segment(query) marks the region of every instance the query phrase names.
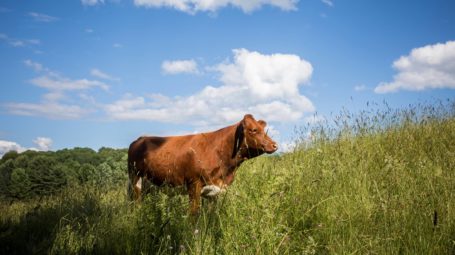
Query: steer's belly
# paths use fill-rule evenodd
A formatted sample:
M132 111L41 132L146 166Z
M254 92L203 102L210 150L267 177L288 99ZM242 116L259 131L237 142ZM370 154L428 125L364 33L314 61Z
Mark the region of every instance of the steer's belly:
M147 172L147 179L155 185L160 186L161 186L165 185L174 187L177 186L181 186L184 184L184 180L183 176L180 176L174 172L170 171L156 171L152 170Z
M144 164L146 168L146 175L149 180L154 184L158 186L166 185L173 186L180 186L184 184L184 173L180 163L181 159L175 155L168 152L157 152L149 153L147 157L144 160Z
M152 194L163 193L170 197L178 195L186 195L187 193L186 189L184 186L180 186L176 187L167 185L165 184L157 186L157 185L153 183L147 178L142 178L142 181L140 181L142 184L142 191L146 194Z

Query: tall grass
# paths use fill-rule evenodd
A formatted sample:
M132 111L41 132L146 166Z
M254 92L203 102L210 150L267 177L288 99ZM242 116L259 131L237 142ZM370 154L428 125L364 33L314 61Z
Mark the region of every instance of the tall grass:
M188 198L184 195L169 196L164 192L153 190L141 204L132 204L126 196L126 175L123 183L101 190L95 186L73 187L60 194L37 201L0 206L0 253L10 254L29 253L73 254L99 253L104 254L376 254L455 254L455 102L449 101L438 104L421 105L402 110L371 106L365 111L355 114L344 111L331 122L325 121L314 127L307 127L300 131L300 146L293 152L277 156L261 157L245 162L239 170L234 183L217 201L203 201L201 215L196 219L188 216Z

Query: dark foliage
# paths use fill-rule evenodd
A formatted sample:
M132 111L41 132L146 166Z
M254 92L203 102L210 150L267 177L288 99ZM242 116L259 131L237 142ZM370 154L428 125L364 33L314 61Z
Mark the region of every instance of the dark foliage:
M91 184L103 186L108 184L117 183L125 179L126 171L126 157L126 150L122 149L103 148L97 152L88 148L82 148L66 149L54 152L45 152L27 151L22 153L18 153L13 151L5 154L0 161L0 199L7 201L28 199L50 195L54 194L66 187L72 185Z

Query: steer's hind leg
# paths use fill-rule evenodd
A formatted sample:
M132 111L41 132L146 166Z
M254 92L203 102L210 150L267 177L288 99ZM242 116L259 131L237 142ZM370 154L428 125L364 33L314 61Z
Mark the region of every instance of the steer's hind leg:
M194 216L198 215L200 207L201 195L202 184L201 181L198 180L188 184L188 189L190 204L190 213Z
M142 183L142 179L140 176L134 175L132 176L130 176L131 183L130 183L132 190L133 191L131 195L133 200L140 201L141 197Z

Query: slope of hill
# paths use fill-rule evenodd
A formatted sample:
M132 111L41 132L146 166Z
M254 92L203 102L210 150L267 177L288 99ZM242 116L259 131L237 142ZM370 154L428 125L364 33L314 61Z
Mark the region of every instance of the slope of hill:
M70 151L40 157L67 157L65 162L72 162L73 166L57 167L58 162L32 158L33 163L24 164L24 155L12 155L2 161L0 168L3 201L0 207L0 254L42 253L66 254L75 253L128 254L327 254L335 253L384 254L450 254L455 252L455 103L450 101L443 104L422 105L403 110L367 111L357 114L343 113L331 123L324 123L301 131L299 146L294 152L276 156L258 158L244 163L239 170L235 181L228 191L216 201L204 201L202 212L198 220L188 217L188 200L186 196L169 194L155 189L138 205L127 200L126 189L125 151L90 152L78 157L72 156ZM55 178L48 183L54 188L32 184L43 183L47 179L33 173L33 167L45 169L48 164L53 170L42 170ZM27 196L20 196L22 189L28 190ZM14 184L23 184L19 190ZM58 182L58 178L63 178L66 182Z

